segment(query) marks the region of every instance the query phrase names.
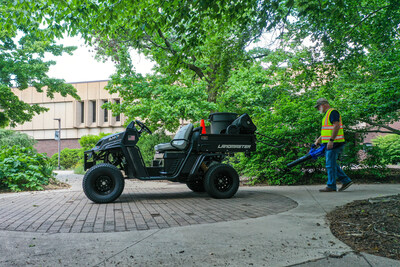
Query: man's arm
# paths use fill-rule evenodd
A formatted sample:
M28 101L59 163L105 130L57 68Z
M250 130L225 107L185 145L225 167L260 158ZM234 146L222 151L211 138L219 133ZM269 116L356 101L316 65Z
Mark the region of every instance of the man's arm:
M340 128L340 123L339 121L335 121L334 123L333 121L333 128L332 132L331 139L335 139L337 135Z
M333 127L332 134L330 138L331 139L335 140L336 137L340 128L340 123L339 121L335 121L334 123L333 121ZM334 143L333 141L329 141L328 146L327 144L327 149L332 149L333 147L333 143Z

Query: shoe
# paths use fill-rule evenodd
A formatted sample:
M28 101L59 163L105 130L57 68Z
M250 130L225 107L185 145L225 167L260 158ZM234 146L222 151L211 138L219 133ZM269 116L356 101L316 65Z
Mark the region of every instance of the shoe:
M340 191L344 191L345 190L353 184L353 183L351 180L350 182L343 184L339 190Z
M336 192L336 190L328 187L327 187L323 189L318 190L320 191L318 192Z

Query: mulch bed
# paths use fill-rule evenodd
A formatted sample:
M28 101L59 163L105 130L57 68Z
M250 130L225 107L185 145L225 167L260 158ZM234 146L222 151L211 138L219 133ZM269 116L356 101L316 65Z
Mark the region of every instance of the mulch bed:
M334 210L327 215L332 233L340 240L348 245L356 251L364 252L397 260L400 260L400 194L398 195L375 198L353 202Z

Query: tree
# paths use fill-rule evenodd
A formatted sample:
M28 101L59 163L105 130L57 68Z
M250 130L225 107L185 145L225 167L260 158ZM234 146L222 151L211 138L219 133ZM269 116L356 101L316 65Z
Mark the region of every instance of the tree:
M47 62L43 60L45 53L51 53L54 55L60 55L64 52L71 53L75 48L55 44L54 35L50 30L44 28L42 24L42 17L38 16L38 11L33 11L29 9L24 9L14 6L14 1L5 0L0 2L0 64L1 68L0 73L0 127L4 127L8 125L14 126L18 123L22 123L31 120L34 115L47 110L47 109L37 104L30 105L20 100L13 92L13 87L16 90L23 90L31 86L35 87L38 92L43 92L45 86L46 88L47 96L52 98L56 92L64 96L68 94L78 98L75 89L70 85L65 84L63 80L51 78L46 75L50 66L56 63L51 61Z
M249 112L261 131L283 142L286 147L279 149L260 144L257 153L247 160L242 160L244 170L263 179L268 179L273 183L294 183L307 176L300 168L290 171L284 171L286 163L306 153L309 148L303 144L313 141L318 134L320 126L320 118L313 108L314 101L321 96L328 98L342 113L350 147L348 165L359 163L357 156L360 146L355 147L356 132L365 133L369 128L356 128L362 120L372 125L387 126L392 120L400 120L398 95L399 77L399 2L394 0L367 1L337 0L288 0L212 1L208 0L182 1L133 1L124 0L72 1L68 2L49 0L24 2L18 4L36 10L47 23L48 29L59 34L66 31L72 35L81 34L89 44L95 45L99 55L110 57L117 62L117 71L108 85L110 92L120 94L124 101L119 105L106 104L117 113L123 112L131 118L144 118L153 125L163 126L171 130L177 127L178 119L195 120L206 117L210 110ZM155 74L144 77L136 73L132 65L130 52L133 48L138 50L156 63ZM262 33L278 32L278 45L270 47L264 46L249 50L248 45L256 41ZM315 178L322 173L321 162L316 165L305 165ZM377 166L380 162L373 161L375 157L368 157L362 164ZM308 38L314 43L305 47L304 42Z
M122 112L132 118L140 117L153 124L175 128L178 124L169 122L168 115L185 120L196 120L204 116L210 111L225 109L232 104L226 96L240 95L240 89L233 93L228 90L235 88L228 82L234 70L251 68L256 60L265 59L272 51L263 47L247 51L246 47L264 33L277 31L282 45L273 53L287 55L281 47L297 52L306 38L311 38L315 46L308 49L313 53L308 62L303 62L302 75L309 75L316 79L308 82L313 90L321 89L320 93L333 99L344 108L354 110L352 117L364 122L388 129L387 123L400 118L395 111L399 109L399 104L396 100L397 77L395 71L389 73L386 68L398 65L400 3L394 0L360 1L343 0L279 1L260 0L242 1L211 1L207 0L189 1L120 1L103 0L99 1L77 1L69 3L58 1L19 2L19 6L33 9L47 24L49 29L59 35L66 31L73 35L80 33L87 42L96 45L99 55L112 57L118 64L118 69L107 88L112 92L119 92L125 101L122 105L108 103L107 107L117 113ZM137 49L156 63L155 74L144 78L132 68L130 53L131 49ZM368 82L368 65L378 59L387 65L374 66L374 75L381 75L387 82L378 82L380 86ZM364 106L360 104L360 96L350 97L356 92L362 92ZM294 70L286 69L284 75L293 75ZM304 83L296 91L307 90ZM281 58L280 64L286 64L287 59ZM371 101L380 102L370 106ZM385 113L392 111L390 117ZM360 70L355 75L353 70Z
M210 110L215 109L216 104L208 102L205 82L200 80L195 80L182 74L179 79L170 76L157 74L144 76L135 72L132 66L129 58L121 56L120 61L118 65L116 74L112 75L107 87L110 93L118 93L123 100L121 104L115 103L109 103L105 105L107 108L112 109L114 113L123 113L132 119L139 117L146 120L146 123L153 128L157 128L162 127L172 132L179 126L182 120L188 120L195 121L206 116Z
M400 134L400 130L389 126L393 122L399 121L400 117L400 78L398 74L400 71L400 46L395 44L393 49L386 53L382 53L375 51L371 51L364 59L362 63L352 71L346 71L342 70L338 72L338 77L332 81L332 86L328 95L335 95L336 102L342 107L346 108L346 114L349 118L348 123L354 126L364 123L364 127L358 127L358 132L362 132L366 133L371 132L391 133Z
M123 112L130 117L140 117L152 123L173 128L177 126L167 121L168 114L181 119L198 120L210 111L226 109L220 104L222 95L230 95L227 83L234 69L247 68L253 65L255 59L265 58L271 51L264 48L247 51L246 47L264 33L278 30L282 46L294 48L302 44L304 39L310 37L315 42L314 55L304 72L325 72L330 77L324 77L326 85L339 85L338 80L333 81L339 72L346 75L368 61L369 55L383 53L388 66L399 63L391 56L394 51L398 51L399 32L398 23L400 18L398 1L390 0L373 1L329 0L296 1L288 0L279 2L264 0L240 1L163 1L159 0L130 2L102 0L65 3L58 1L46 1L41 6L41 11L47 13L49 26L53 30L63 26L72 34L81 33L88 42L96 45L100 55L112 57L118 64L119 68L108 88L114 92L119 91L124 97L125 105L107 104L116 112ZM145 78L137 75L132 67L129 52L132 48L138 50L156 62L155 74ZM392 107L378 107L367 114L359 112L355 116L374 125L385 125L388 120L384 121L371 120L376 112L399 109L397 101L389 101ZM354 87L345 92L332 90L322 91L338 98L348 99ZM383 103L389 103L381 97L391 95L390 88L382 87L379 100ZM312 69L313 62L323 62L326 66L319 64L316 69ZM342 105L346 108L355 104L348 101ZM365 99L365 103L369 103L373 98ZM317 73L313 77L321 77Z
M389 127L389 124L400 119L400 92L399 88L400 84L399 70L400 58L400 2L395 0L359 1L344 0L338 1L330 0L326 1L302 1L296 2L294 14L297 19L290 27L288 34L291 38L302 39L306 36L311 36L317 50L316 59L330 66L331 75L326 81L328 86L322 89L319 93L337 102L338 106L345 110L349 119L348 125L354 126L363 123L367 123L364 128L358 127L358 132L380 132L400 134L400 130Z
M33 138L24 133L16 132L16 131L4 129L0 129L0 147L2 146L13 147L11 146L29 147L33 147L34 145L37 141L33 139Z
M178 116L174 118L197 120L210 111L215 110L217 106L209 103L216 103L219 95L226 90L226 84L232 70L243 64L251 64L254 57L262 56L263 50L259 50L255 53L248 53L245 48L255 39L261 35L265 29L270 30L281 21L281 6L274 1L265 0L237 1L211 1L207 0L191 1L133 1L123 0L119 1L104 0L100 1L47 1L23 2L19 4L39 10L48 24L48 28L59 32L65 30L72 35L81 34L87 42L97 46L99 55L108 56L117 62L118 72L113 77L108 88L123 95L125 103L121 107L109 102L108 107L117 112L123 112L131 118L140 117L153 123L167 120L165 114ZM148 77L142 77L136 74L131 65L130 52L134 48L156 62L155 74ZM166 112L160 112L160 107L165 108ZM177 127L168 123L168 127Z
M309 162L290 170L286 168L286 164L308 153L310 146L318 136L320 132L322 118L313 107L317 98L323 96L328 98L333 106L341 111L345 127L346 144L346 157L343 162L351 175L373 175L377 177L384 177L385 173L382 168L381 152L374 148L369 149L366 158L360 158L358 152L363 149L362 140L365 133L370 130L370 126L360 127L360 118L372 119L381 123L398 117L398 109L390 109L397 106L387 100L398 101L398 77L394 74L399 72L397 66L390 66L390 61L383 60L386 56L369 53L356 69L351 72L345 68L340 69L332 64L327 64L317 56L315 49L304 48L296 46L289 50L276 50L263 59L268 68L253 67L235 71L228 82L230 89L222 98L232 109L250 113L259 131L280 142L257 137L267 143L284 146L279 148L258 143L257 152L249 158L241 157L237 166L247 176L255 177L255 182L265 181L271 184L291 184L317 181L324 178L323 161ZM364 167L354 171L350 170L352 166ZM392 53L391 57L395 58L397 54Z
M322 50L325 54L324 59L327 63L334 63L340 66L338 63L351 61L361 56L365 55L371 50L377 49L381 52L389 51L393 48L393 43L398 43L399 39L400 3L396 0L377 0L373 1L363 0L359 1L343 0L315 0L307 1L303 0L294 2L292 15L296 17L295 22L290 25L290 35L299 39L310 36Z

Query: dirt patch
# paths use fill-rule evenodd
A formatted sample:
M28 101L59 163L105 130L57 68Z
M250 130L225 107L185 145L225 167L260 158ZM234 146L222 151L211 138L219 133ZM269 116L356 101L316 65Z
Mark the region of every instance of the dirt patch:
M327 215L330 226L332 232L337 238L351 247L356 251L364 252L397 260L400 260L400 194L398 195L375 198L353 202L334 210Z
M71 185L67 184L67 183L59 181L55 179L50 179L49 184L43 186L44 190L51 190L62 189L66 189L71 187Z

